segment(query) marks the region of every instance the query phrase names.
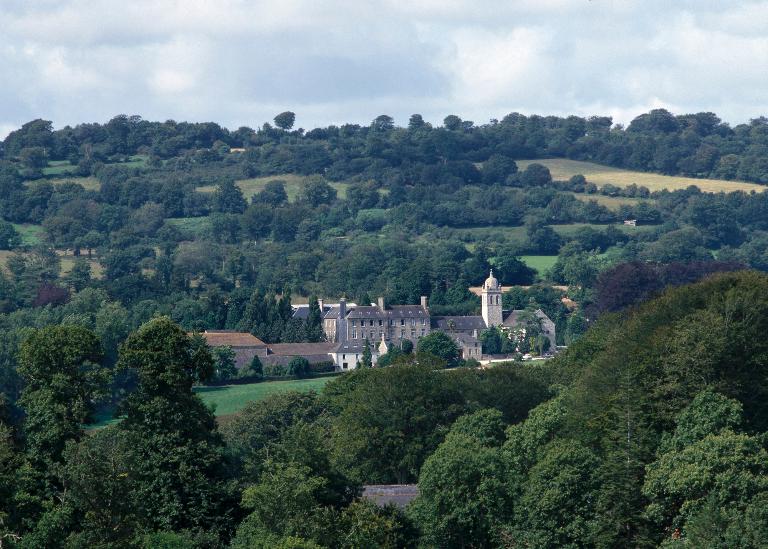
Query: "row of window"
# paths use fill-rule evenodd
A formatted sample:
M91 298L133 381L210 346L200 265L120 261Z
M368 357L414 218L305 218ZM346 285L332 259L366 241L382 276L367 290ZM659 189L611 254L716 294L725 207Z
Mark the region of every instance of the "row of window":
M369 341L377 340L381 340L384 336L384 332L379 330L377 338L375 331L370 331L368 336ZM351 339L357 339L358 332L357 329L351 329ZM410 332L410 338L417 338L417 330L413 329ZM406 338L406 330L401 328L400 333L400 338L402 339ZM360 332L360 339L366 339L366 333L363 329ZM426 329L422 328L419 335L422 337L426 335Z
M367 321L362 318L359 322L359 326L362 327L366 326L366 322L368 322L368 326L372 327L376 325L376 321L380 327L384 325L382 319L377 320L371 319ZM402 327L406 325L406 318L401 318L399 323ZM387 319L387 326L393 326L395 321L392 319ZM410 321L410 326L416 326L416 319L411 317ZM423 326L427 325L426 324L426 318L421 318L419 323ZM356 320L353 319L349 321L353 327L358 325Z

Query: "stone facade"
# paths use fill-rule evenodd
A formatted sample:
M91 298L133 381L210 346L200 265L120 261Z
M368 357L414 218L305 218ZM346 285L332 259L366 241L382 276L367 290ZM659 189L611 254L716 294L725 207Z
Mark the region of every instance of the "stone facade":
M502 292L501 285L493 275L492 269L489 276L483 284L481 295L482 309L482 316L487 327L502 325Z
M341 299L337 305L321 306L324 333L327 341L337 344L331 353L337 370L343 371L356 368L362 356L366 340L370 346L373 364L394 345L400 345L403 340L410 340L415 346L420 338L435 330L443 331L455 339L464 359L482 360L482 348L479 338L480 333L489 327L497 326L503 329L515 329L519 326L518 315L524 311L511 311L505 316L502 310L502 288L492 271L481 288L482 316L431 316L426 297L422 297L419 305L403 305L387 306L381 296L375 304L359 306ZM540 309L535 314L539 317L544 332L550 339L553 349L555 345L555 325Z

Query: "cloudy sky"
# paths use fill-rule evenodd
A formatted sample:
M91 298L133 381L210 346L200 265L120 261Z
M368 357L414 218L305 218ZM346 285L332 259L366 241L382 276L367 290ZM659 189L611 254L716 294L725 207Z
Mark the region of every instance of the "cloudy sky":
M390 114L401 125L415 112L436 123L450 113L481 123L514 111L544 114L606 114L621 122L660 105L676 112L714 111L733 124L768 113L768 1L730 0L85 0L0 0L0 136L32 118L51 119L56 127L88 121L105 121L117 114L138 114L149 120L215 121L233 129L243 125L256 127L285 109L297 112L297 125L306 128L342 122L367 123L379 114Z

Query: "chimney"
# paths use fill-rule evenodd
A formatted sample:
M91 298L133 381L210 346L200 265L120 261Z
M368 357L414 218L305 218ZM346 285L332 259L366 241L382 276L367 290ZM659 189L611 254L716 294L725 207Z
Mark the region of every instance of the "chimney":
M317 300L319 309L321 313L321 317L324 311L324 301L322 298L318 298Z
M337 326L337 340L342 343L347 341L347 334L346 311L346 303L345 298L342 297L339 301L339 315L336 320Z
M379 296L377 299L378 306L380 310L384 311L385 309L385 305L384 298L383 296Z
M420 301L421 299L421 307L426 310L428 308L427 299L428 299L427 296L421 296Z

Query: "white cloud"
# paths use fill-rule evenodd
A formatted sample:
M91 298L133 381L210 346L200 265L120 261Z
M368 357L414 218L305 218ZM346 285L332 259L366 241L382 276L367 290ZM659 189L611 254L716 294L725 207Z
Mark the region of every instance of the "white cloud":
M52 119L57 127L87 121L104 121L118 113L139 114L149 119L214 120L233 128L242 125L257 126L286 108L297 112L297 124L304 127L349 121L364 123L385 112L404 124L411 113L420 112L435 123L451 112L480 123L513 111L547 114L610 114L623 123L651 107L662 106L685 112L712 110L735 124L765 113L768 108L768 36L768 2L727 0L645 0L485 0L387 0L378 2L343 0L217 0L101 0L3 0L0 22L0 131L38 117Z

